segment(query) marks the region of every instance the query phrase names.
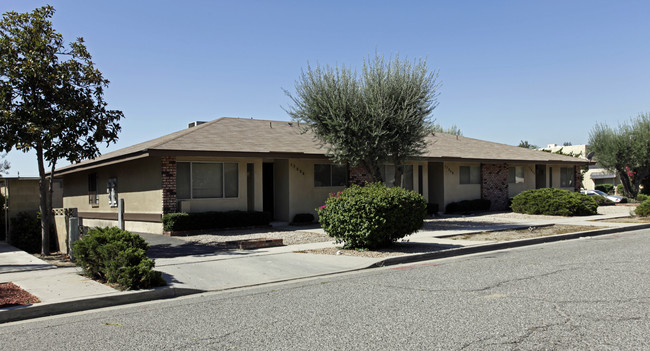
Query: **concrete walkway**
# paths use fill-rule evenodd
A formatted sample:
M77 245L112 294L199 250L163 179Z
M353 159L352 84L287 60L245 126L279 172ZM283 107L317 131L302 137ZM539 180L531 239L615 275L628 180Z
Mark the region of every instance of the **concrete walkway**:
M214 291L337 273L378 266L418 261L533 244L543 242L645 228L649 228L650 224L595 222L590 220L620 217L624 213L586 217L529 219L524 222L483 222L479 216L472 218L476 224L470 228L454 227L453 223L463 223L465 219L461 217L451 219L452 226L442 226L444 230L424 229L408 237L409 242L404 245L428 245L427 252L386 258L373 258L342 255L328 255L301 253L297 251L334 247L334 241L250 250L198 250L185 256L159 254L156 259L156 269L162 272L169 285L157 289L134 291L119 291L81 276L80 269L75 267L57 268L5 243L0 243L0 282L13 282L38 297L42 303L0 309L0 323L49 315L178 296L205 291ZM571 234L503 242L452 240L444 238L453 234L465 234L489 230L500 230L508 228L536 226L549 224L591 225L608 228L577 234ZM169 240L157 236L157 240ZM294 230L306 230L299 227ZM317 231L323 229L308 229Z

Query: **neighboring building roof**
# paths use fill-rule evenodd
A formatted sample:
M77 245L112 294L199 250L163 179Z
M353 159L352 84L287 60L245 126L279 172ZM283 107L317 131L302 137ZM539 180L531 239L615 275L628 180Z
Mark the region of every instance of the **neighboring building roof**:
M56 169L55 174L63 174L89 168L153 155L157 156L168 155L206 156L305 157L324 157L326 150L310 133L306 132L295 122L261 120L224 117L154 139L102 155L94 159ZM444 161L478 161L549 163L588 164L586 160L486 141L441 133L436 133L427 137L428 149L421 158Z

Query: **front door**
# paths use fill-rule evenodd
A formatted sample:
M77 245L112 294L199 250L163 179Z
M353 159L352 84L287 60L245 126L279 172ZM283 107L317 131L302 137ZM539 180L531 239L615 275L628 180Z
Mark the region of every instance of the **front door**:
M274 163L263 163L262 177L263 187L263 211L271 214L273 219L274 211Z
M546 182L546 165L536 165L536 188L538 189L547 187Z

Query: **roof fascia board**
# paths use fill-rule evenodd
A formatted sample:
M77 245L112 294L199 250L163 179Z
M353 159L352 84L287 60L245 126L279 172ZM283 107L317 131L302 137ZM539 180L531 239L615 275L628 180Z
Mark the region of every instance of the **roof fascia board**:
M146 152L134 155L133 154L115 158L103 161L99 161L94 163L80 165L79 167L70 166L70 168L66 168L60 171L55 169L54 174L56 176L60 176L69 174L101 167L115 164L135 160L145 158L150 156L150 154Z

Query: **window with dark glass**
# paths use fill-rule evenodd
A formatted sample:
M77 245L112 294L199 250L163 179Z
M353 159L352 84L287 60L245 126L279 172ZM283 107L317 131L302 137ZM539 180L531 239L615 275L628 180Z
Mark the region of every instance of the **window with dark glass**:
M459 184L480 184L480 166L459 166Z
M314 164L314 187L322 187L347 186L348 174L347 166L343 165L321 164Z
M99 198L97 190L97 175L96 173L92 173L88 175L88 190L89 204L93 205L94 206L98 206L99 204Z
M575 173L573 168L569 167L562 167L560 170L560 175L561 177L560 182L560 186L563 187L570 187L574 185L575 177Z

